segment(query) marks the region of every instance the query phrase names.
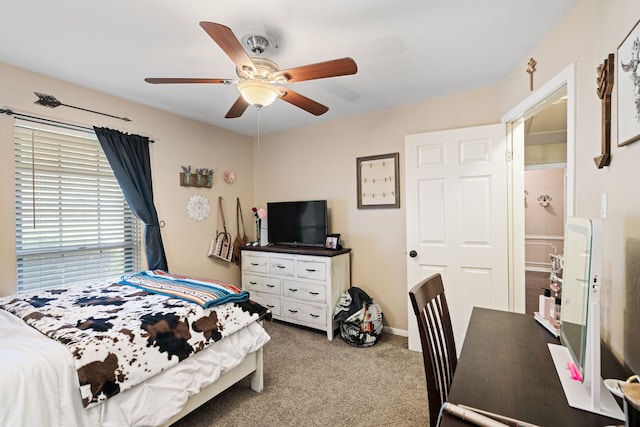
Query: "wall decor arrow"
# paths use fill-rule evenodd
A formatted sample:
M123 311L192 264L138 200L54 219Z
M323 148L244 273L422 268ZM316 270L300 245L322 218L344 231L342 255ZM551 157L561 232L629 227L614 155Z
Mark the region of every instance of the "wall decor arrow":
M52 108L55 108L59 106L64 106L80 110L102 115L118 119L125 121L132 121L128 118L124 117L120 117L113 115L100 112L80 107L70 105L62 103L58 99L51 95L34 92L39 99L34 103L41 105Z

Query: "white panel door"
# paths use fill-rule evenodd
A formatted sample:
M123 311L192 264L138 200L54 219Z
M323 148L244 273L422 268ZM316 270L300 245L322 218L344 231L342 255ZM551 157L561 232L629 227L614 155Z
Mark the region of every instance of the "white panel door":
M505 124L492 125L435 132L405 136L406 229L407 233L407 291L423 279L436 272L442 275L453 326L457 350L461 349L471 311L474 306L508 310L507 186L506 133ZM421 350L415 317L409 301L409 348L417 351Z

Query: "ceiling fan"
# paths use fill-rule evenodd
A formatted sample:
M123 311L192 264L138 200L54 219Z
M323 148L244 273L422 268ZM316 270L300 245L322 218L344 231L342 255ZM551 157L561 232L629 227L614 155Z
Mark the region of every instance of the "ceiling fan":
M357 66L353 58L343 58L282 70L273 62L265 58L254 56L250 57L244 49L242 44L229 28L221 24L203 21L199 24L236 65L237 80L212 78L145 78L146 82L154 84L184 84L182 83L236 85L240 95L225 116L225 118L236 118L241 116L250 104L258 109L270 105L277 97L312 114L318 116L328 111L327 107L281 85L289 83L347 75L357 74ZM256 55L260 55L273 46L273 42L270 38L259 35L253 35L245 38L247 46Z

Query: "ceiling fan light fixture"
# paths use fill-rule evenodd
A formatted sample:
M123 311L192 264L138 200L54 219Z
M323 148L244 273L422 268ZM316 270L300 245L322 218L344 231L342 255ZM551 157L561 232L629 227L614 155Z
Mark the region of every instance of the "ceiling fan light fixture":
M242 96L247 103L257 108L260 108L268 106L273 103L276 98L280 95L280 91L273 85L259 81L246 81L237 84L237 87Z
M326 113L329 108L313 100L284 87L291 83L357 74L357 65L352 58L347 57L280 70L277 64L261 55L279 46L276 38L268 34L253 33L246 36L240 41L229 27L213 22L201 21L200 26L233 62L238 79L234 81L216 78L145 78L146 82L154 84L178 84L191 83L236 85L240 94L224 117L230 119L240 117L250 105L258 109L268 106L278 98L292 105L316 116Z
M249 50L255 55L261 55L270 51L274 49L278 48L278 43L275 37L269 34L265 33L253 33L244 36L241 42L244 48Z

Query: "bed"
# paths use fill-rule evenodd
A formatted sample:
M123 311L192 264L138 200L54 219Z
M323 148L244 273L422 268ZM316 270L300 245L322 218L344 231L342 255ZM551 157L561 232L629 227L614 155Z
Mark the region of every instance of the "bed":
M0 359L3 369L0 390L0 425L113 426L148 426L169 425L243 378L251 374L251 388L259 393L263 388L262 348L271 339L261 326L262 320L271 316L267 309L251 301L237 288L232 292L245 300L228 300L225 293L213 297L221 302L205 305L191 301L192 296L179 294L172 288L153 291L138 283L119 283L112 281L101 281L73 287L65 291L51 290L0 298ZM198 299L202 289L208 289L208 284L194 279ZM113 367L106 362L113 356L120 362ZM214 319L213 326L207 327L203 319ZM176 275L181 283L193 279ZM94 372L87 374L87 369L96 367L99 375ZM131 318L147 319L136 323ZM75 304L71 310L67 305L71 301ZM99 382L86 378L104 378Z

